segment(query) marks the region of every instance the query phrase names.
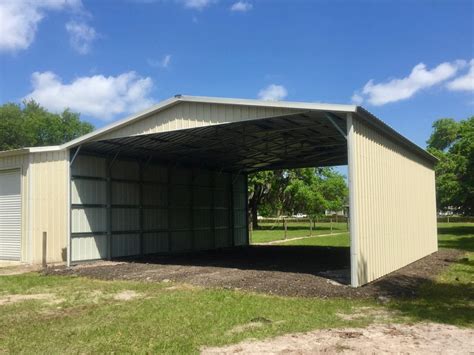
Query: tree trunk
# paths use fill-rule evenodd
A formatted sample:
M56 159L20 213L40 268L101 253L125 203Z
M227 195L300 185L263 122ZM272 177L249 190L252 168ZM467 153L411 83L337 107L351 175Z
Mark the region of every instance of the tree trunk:
M254 230L259 228L258 223L258 212L256 206L253 206L251 211L252 217L252 227Z

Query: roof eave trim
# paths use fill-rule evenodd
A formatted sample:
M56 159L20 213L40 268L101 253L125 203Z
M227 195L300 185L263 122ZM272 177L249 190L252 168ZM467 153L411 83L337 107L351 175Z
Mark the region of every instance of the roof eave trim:
M104 127L70 141L65 143L60 148L65 149L73 148L100 136L125 126L134 121L138 119L141 119L165 109L173 105L182 100L178 97L174 97L163 101L147 109L118 121L110 124Z
M364 121L377 128L384 133L399 143L402 143L402 145L418 155L423 158L434 164L438 162L439 159L427 151L410 140L399 133L391 127L361 106L357 106L356 112Z

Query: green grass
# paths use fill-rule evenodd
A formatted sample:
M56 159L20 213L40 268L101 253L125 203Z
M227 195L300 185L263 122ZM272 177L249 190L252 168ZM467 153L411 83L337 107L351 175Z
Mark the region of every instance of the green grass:
M373 315L359 309L365 307L395 311L391 321L431 321L472 327L474 316L474 254L472 250L474 235L474 224L440 224L439 229L439 246L466 250L466 257L454 264L435 280L422 286L414 298L393 300L382 306L371 300L294 298L273 296L223 289L206 289L171 283L113 281L101 281L76 277L44 276L34 273L10 276L0 276L0 353L99 353L104 352L197 353L202 346L216 346L239 342L250 337L258 339L291 332L307 331L312 329L351 326L364 326L373 321ZM347 233L342 235L310 238L286 243L290 245L319 245L348 246L349 239ZM6 305L1 303L7 295L52 294L52 299L24 301ZM140 296L128 301L114 299L114 295L126 290L133 290ZM351 320L342 318L341 314L364 314ZM323 224L318 232L322 235L328 231ZM255 325L256 320L266 320Z
M402 315L415 322L420 321L428 321L451 324L459 326L465 326L474 327L474 253L470 252L465 255L467 256L457 262L443 273L437 277L435 281L428 282L421 287L415 298L402 300L395 300L388 305L390 309L398 311Z
M278 223L260 223L260 228L252 232L252 243L264 243L284 239L284 228L282 222ZM287 239L298 237L309 236L310 233L309 222L294 222L288 223L287 232ZM331 234L331 223L317 223L315 228L313 228L312 235ZM332 223L333 233L338 233L347 231L347 223Z
M474 223L438 223L438 232L439 246L442 248L453 248L467 251L474 252Z
M113 352L190 353L197 352L201 346L235 343L247 337L262 338L289 332L304 331L317 328L349 326L362 326L370 322L370 317L347 322L336 314L352 312L355 308L368 305L369 301L359 301L335 299L331 300L277 297L226 290L214 290L184 287L169 290L170 283L110 282L68 277L41 276L37 274L26 274L17 276L0 277L0 288L3 294L25 294L54 293L60 302L40 301L26 301L0 307L0 352L17 353L90 353ZM129 301L118 301L113 299L113 295L124 290L132 290L140 294L140 298ZM260 327L245 326L259 319L270 320L261 323ZM235 331L236 327L243 325L243 331Z
M279 244L280 245L287 245L308 246L319 246L342 247L349 247L350 244L349 235L347 232L342 234L338 234L331 236L316 237L294 240Z

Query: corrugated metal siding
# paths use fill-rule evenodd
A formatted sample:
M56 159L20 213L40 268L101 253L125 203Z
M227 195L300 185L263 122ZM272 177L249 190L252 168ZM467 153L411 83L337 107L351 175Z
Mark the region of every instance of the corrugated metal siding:
M9 170L0 171L0 260L21 260L21 174L19 169Z
M163 132L168 131L205 126L224 123L235 122L247 119L255 119L301 112L301 110L290 109L286 108L279 108L248 106L217 104L182 102L165 110L135 122L125 127L113 131L107 134L100 136L100 140L130 136Z
M60 151L36 153L32 153L30 166L31 172L31 189L29 196L31 205L32 257L32 263L42 263L42 240L43 232L47 232L47 262L61 262L66 261L66 253L68 230L68 211L67 207L68 195L68 175L69 163L68 150Z
M356 209L355 215L351 214L354 219L351 224L353 237L357 238L356 250L351 250L352 257L357 258L357 280L353 280L353 286L365 284L432 253L437 251L435 184L434 170L432 165L355 118L352 118L353 136L349 138L349 149L353 149L352 160L349 165L353 191L351 209Z
M110 169L110 182L107 178L107 160L79 154L72 168L71 202L73 206L72 213L72 261L88 260L107 257L109 249L112 257L154 253L163 253L202 250L247 244L246 207L246 177L242 175L233 175L205 170L143 164L141 168L138 162L115 160ZM111 186L110 206L111 210L110 239L111 243L109 247L107 229L108 213L107 185ZM231 231L232 220L237 220L235 230ZM230 207L234 200L234 210ZM235 242L231 239L236 235Z
M2 171L14 169L19 169L21 174L21 245L21 255L20 260L24 262L30 261L29 254L30 250L28 240L28 216L29 216L27 207L28 205L28 178L29 154L18 154L18 155L3 157L0 158L0 173Z
M75 261L101 259L107 258L108 249L107 236L107 183L106 179L107 175L106 162L105 158L78 155L71 167L71 202L72 206L71 215L71 260Z

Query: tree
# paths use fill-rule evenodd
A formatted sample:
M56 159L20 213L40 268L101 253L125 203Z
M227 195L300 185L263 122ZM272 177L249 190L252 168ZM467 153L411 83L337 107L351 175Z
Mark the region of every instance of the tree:
M279 216L283 213L293 214L299 212L305 213L314 217L323 214L326 209L337 210L342 209L347 196L347 187L343 176L330 168L304 168L302 169L288 169L256 173L249 176L249 210L252 223L254 229L258 228L257 212L267 215L275 215Z
M20 148L37 146L56 145L64 143L87 133L91 132L95 128L90 123L81 121L78 113L74 113L66 110L59 114L49 112L37 103L32 101L26 101L21 104L9 103L0 106L0 151Z
M440 119L433 123L433 132L428 140L428 151L437 157L440 161L435 165L436 177L437 205L439 210L444 211L453 210L458 213L466 215L470 215L474 214L474 117L469 118L458 122L453 119L447 118Z

